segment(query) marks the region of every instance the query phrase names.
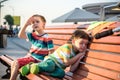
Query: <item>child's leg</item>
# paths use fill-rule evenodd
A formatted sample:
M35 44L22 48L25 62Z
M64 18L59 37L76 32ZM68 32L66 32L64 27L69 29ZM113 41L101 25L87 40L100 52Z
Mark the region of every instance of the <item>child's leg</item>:
M23 57L25 58L20 58L14 61L13 62L11 66L11 75L10 80L16 80L17 76L19 71L18 72L19 68L20 68L25 65L31 62L36 62L36 60L34 58L30 57Z
M43 61L39 63L38 62L39 69L40 67L40 72L51 72L55 70L55 64L53 60L48 59L48 60Z
M39 63L32 64L30 67L31 67L30 72L30 73L35 74L39 73L37 72L43 72L41 73L46 72L53 72L55 69L55 64L53 60L47 59L49 60L42 61Z
M48 75L53 76L51 77L62 78L66 75L65 74L64 70L60 68L57 66L56 65L54 61L49 59L47 60L46 60L36 64L36 63L31 65L31 67L30 72L36 74L37 71L38 73L38 69L39 67L39 72L43 73L43 72L47 72L47 76ZM37 68L37 66L38 66L38 67ZM46 73L45 73L45 74L46 74Z
M54 71L51 73L50 72L50 76L62 79L65 75L65 74L64 70L60 68L57 66L56 66Z
M18 60L16 60L12 62L11 69L11 75L10 80L16 80L18 73L19 65L17 61Z

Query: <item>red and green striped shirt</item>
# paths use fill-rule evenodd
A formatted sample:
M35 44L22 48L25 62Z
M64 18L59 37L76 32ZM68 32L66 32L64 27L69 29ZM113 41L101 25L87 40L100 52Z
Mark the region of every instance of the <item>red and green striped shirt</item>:
M29 40L32 44L30 51L29 51L31 54L35 54L35 55L32 55L35 59L37 56L45 56L48 55L49 52L50 50L53 49L54 46L53 46L53 42L52 39L48 35L47 33L45 33L41 35L36 35L36 33L35 32L30 33L30 32L27 32L27 36ZM37 54L37 55L36 55Z

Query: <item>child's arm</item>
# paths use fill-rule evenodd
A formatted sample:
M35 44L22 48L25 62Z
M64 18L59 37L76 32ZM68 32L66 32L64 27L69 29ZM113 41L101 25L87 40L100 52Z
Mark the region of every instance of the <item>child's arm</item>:
M32 17L31 16L22 28L21 28L18 34L18 37L21 38L27 39L27 37L25 31L28 25L31 25L32 21Z
M65 61L65 65L68 66L72 65L77 62L78 58L79 60L81 56L81 59L84 54L85 56L85 52L81 53L79 53L75 56L72 58Z
M77 68L79 65L80 61L85 55L84 53L72 66L71 64L70 71L70 72L74 72Z

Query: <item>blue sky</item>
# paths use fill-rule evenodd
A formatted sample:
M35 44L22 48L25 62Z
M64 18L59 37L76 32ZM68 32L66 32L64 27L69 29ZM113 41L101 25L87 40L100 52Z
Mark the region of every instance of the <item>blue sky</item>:
M27 19L34 14L40 14L44 16L45 16L46 20L47 20L47 24L45 25L51 25L54 23L51 23L51 20L55 19L55 18L60 16L72 10L77 7L80 8L82 7L82 5L90 3L96 3L100 1L96 0L9 0L1 4L4 5L1 9L2 13L1 16L3 17L5 15L10 14L16 16L21 16L21 27ZM103 1L100 2L109 2L120 1L118 0L105 0Z

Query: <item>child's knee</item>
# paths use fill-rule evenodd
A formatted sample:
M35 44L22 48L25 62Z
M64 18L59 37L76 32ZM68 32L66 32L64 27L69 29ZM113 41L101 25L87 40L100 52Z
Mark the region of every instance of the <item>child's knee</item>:
M15 67L19 67L18 61L16 60L15 59L12 63L12 66Z
M16 60L15 60L11 63L14 65L18 65L18 61Z

